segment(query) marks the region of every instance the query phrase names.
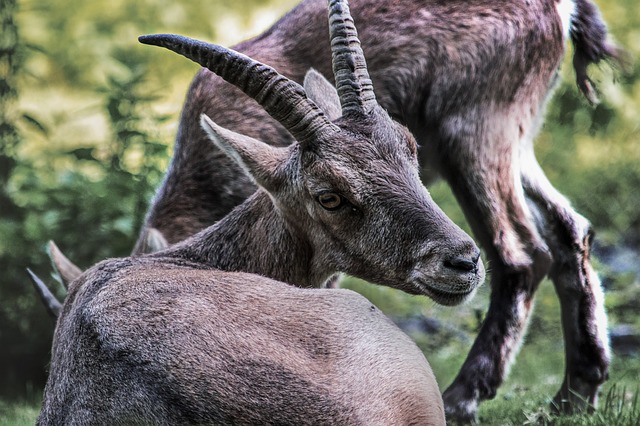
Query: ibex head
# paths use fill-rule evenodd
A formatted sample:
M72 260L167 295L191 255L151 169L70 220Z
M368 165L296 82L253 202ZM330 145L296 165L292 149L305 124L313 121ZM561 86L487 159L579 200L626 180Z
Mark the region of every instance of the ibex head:
M425 294L442 304L456 304L467 298L484 279L484 271L478 249L471 239L449 219L433 201L419 179L415 140L405 127L393 121L377 102L353 21L345 2L331 1L329 14L334 74L342 116L333 121L310 100L302 87L271 68L229 49L176 35L154 35L140 37L142 43L163 46L199 63L241 89L258 102L293 135L297 142L287 148L277 148L218 126L206 116L202 116L201 124L212 140L267 192L287 226L312 246L314 268L330 274L340 271L377 283L397 288L413 294ZM326 85L313 91L336 90L328 84L315 79L315 84Z

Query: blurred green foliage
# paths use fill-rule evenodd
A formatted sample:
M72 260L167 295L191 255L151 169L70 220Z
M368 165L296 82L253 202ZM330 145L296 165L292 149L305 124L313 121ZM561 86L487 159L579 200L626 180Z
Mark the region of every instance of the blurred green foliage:
M0 401L0 426L29 426L35 424L39 413L39 403L28 403L23 401L17 402L10 402Z
M0 301L0 397L37 395L45 380L53 326L31 288L24 270L27 266L54 283L45 249L47 240L54 239L66 254L83 268L107 257L128 255L133 246L144 212L167 166L182 99L197 66L187 61L172 60L136 43L137 35L155 32L176 32L229 45L258 33L295 4L297 0L251 0L223 1L115 0L107 4L65 0L1 0L0 11L3 31L0 37ZM606 67L593 70L600 87L602 103L592 109L577 92L569 58L562 70L562 81L550 105L537 145L538 158L553 184L596 226L599 245L636 248L640 243L640 64L632 61L626 73L615 74ZM438 307L428 300L351 280L347 285L363 293L393 317L432 316L453 327L446 332L474 335L486 308L489 289L485 287L474 301L457 309ZM640 284L636 272L621 273L602 264L610 290L606 299L613 320L638 325L637 304ZM618 0L615 4L599 2L615 39L635 58L640 52L640 4L635 0ZM448 383L462 361L470 342L455 337L429 338L416 334L416 341L429 353L441 383ZM548 284L538 297L538 313L532 321L529 337L531 344L552 346L560 364L562 356L555 296ZM455 221L466 227L464 218L445 184L439 183L430 189L435 199Z

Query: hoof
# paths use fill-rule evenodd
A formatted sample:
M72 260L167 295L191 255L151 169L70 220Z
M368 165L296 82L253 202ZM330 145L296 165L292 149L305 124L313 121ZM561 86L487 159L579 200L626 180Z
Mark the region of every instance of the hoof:
M565 383L552 400L550 407L552 413L569 415L579 413L589 413L594 412L597 400L599 385L588 383L577 384L578 380L574 380L573 387L569 387Z
M443 398L445 409L447 424L468 425L473 424L477 424L477 420L478 400L474 398L469 398L462 395L461 392L456 392L456 390L450 388L444 393Z

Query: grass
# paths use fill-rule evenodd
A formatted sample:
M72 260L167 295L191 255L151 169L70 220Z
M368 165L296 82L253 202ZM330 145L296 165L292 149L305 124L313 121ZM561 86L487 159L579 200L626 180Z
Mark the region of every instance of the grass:
M594 413L559 416L552 415L548 409L549 399L548 395L537 393L526 395L521 395L507 401L498 399L487 402L481 406L480 415L480 425L510 426L520 425L587 426L637 426L640 422L640 389L637 384L632 391L624 385L613 383L604 386L599 407Z

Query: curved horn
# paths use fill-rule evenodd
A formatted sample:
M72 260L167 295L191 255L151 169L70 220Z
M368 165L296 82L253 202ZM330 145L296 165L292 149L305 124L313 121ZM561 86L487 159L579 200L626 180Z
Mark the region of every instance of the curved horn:
M369 113L377 104L372 84L367 68L364 56L353 20L346 0L329 0L329 20L333 67L337 90L340 97L343 115L350 112L361 113Z
M303 88L295 82L283 76L272 68L235 51L216 45L203 42L183 36L171 34L158 34L139 37L139 41L144 44L161 46L180 54L207 68L238 88L262 105L265 110L291 133L297 141L303 144L311 140L317 132L334 126L318 107L313 102L307 98Z

